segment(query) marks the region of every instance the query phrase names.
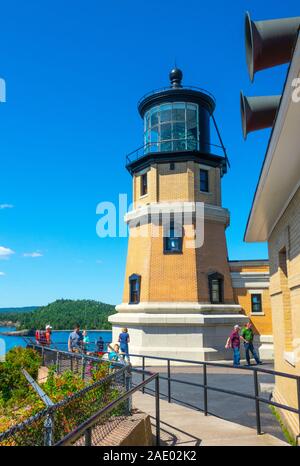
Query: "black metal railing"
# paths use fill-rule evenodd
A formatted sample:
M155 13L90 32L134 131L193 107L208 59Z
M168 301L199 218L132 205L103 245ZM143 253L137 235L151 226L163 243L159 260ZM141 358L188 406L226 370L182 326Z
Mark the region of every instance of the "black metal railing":
M160 395L165 397L170 404L172 401L177 401L190 407L196 409L200 408L188 402L183 402L172 396L172 383L176 383L203 389L203 411L205 416L209 415L208 402L208 392L213 391L254 401L255 407L256 430L258 435L262 434L260 405L261 403L291 412L298 415L299 423L299 437L300 435L300 375L295 375L261 367L243 366L236 368L228 364L215 362L186 360L187 359L171 358L134 354L130 354L130 357L135 357L141 359L141 371L136 367L132 368L132 371L141 374L143 383L147 374L146 365L146 360L154 360L165 361L166 365L166 375L159 374L160 379L167 381L167 393L160 392ZM258 374L266 374L275 377L281 377L292 380L295 380L296 386L297 400L298 408L283 404L274 401L260 396ZM208 370L209 367L223 368L230 369L234 372L240 370L253 374L253 381L254 395L235 390L231 390L214 386L208 384L209 371ZM193 382L172 377L171 366L172 361L177 364L187 364L199 366L203 368L203 383ZM141 389L144 394L146 392L145 386ZM147 391L151 393L152 389L148 387Z
M202 410L197 406L193 405L188 402L177 400L172 396L172 382L203 389L203 412L206 417L209 414L208 405L208 391L213 391L229 395L235 396L254 401L255 405L256 428L258 436L262 434L260 405L261 403L294 413L298 415L299 423L299 438L300 436L300 376L269 369L258 367L241 366L236 368L224 363L200 361L195 361L182 359L143 355L134 354L130 354L130 357L140 358L142 363L142 375L146 368L146 360L158 360L166 362L166 376L159 374L160 379L167 381L167 393L160 393L160 395L166 397L169 403L174 400L193 408ZM260 396L258 376L259 373L271 375L275 377L281 377L296 381L296 388L298 408L276 402L270 399L264 398ZM234 371L241 370L247 372L252 372L253 377L254 395L250 394L218 387L208 384L208 367L232 369ZM188 364L201 366L203 369L203 383L192 382L172 377L171 370L171 362L184 365ZM142 390L145 394L145 389L143 386Z
M22 338L28 346L29 345L35 345L39 347L45 346L45 347L54 349L56 350L67 351L68 347L68 342L66 341L55 341L51 340L51 344L47 345L48 344L42 345L36 341L33 337L25 337L23 336ZM85 349L85 351L95 353L100 352L97 345L97 341L95 340L96 341L91 341L88 343L84 345ZM109 346L107 345L111 343L111 340L103 340L103 353L107 352L107 347Z
M138 160L147 155L156 154L171 153L192 152L202 152L209 153L213 152L214 155L217 155L226 159L227 158L226 151L225 147L221 145L208 142L203 142L199 140L186 138L180 138L176 139L164 140L157 142L150 142L143 145L126 155L126 166Z

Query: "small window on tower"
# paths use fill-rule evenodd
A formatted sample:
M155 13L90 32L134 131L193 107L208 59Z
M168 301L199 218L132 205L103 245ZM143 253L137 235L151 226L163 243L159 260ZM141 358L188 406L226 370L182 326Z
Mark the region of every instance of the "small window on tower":
M164 253L167 254L171 254L182 253L182 226L178 225L175 224L174 221L171 221L164 234Z
M148 191L147 180L147 173L146 173L142 175L141 176L141 196L142 196L146 195Z
M203 192L209 192L209 177L208 170L202 169L200 169L200 191Z
M223 303L223 288L224 282L223 275L219 273L211 273L213 274L209 274L208 278L209 286L210 300L212 304L216 304Z
M140 301L140 285L141 279L140 275L134 274L129 277L129 304L138 304Z
M254 313L262 313L262 295L257 293L253 294L251 294L251 312Z

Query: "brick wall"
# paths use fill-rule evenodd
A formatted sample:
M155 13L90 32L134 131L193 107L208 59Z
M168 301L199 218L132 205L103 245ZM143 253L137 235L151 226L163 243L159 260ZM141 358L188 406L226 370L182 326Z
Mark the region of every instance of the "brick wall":
M275 368L280 371L300 375L300 303L300 188L298 190L275 227L269 239L270 275L270 291L273 319L274 338ZM283 400L292 406L297 407L296 385L294 381L281 378L277 378L276 383L277 398ZM297 416L291 413L286 416L289 426L295 433L299 433L299 422ZM284 263L283 252L286 251L286 267Z

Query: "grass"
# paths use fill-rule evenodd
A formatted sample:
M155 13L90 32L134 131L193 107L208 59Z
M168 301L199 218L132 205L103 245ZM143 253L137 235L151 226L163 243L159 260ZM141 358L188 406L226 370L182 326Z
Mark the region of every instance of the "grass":
M269 406L269 407L272 413L275 417L280 425L282 431L287 442L292 446L297 446L295 439L289 431L286 426L283 422L281 417L278 411L274 406L270 405Z

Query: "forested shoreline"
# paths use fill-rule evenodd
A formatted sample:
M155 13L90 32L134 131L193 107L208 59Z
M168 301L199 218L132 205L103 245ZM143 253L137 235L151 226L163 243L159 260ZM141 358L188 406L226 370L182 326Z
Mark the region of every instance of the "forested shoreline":
M71 329L77 322L83 328L92 330L101 329L111 329L111 325L108 321L108 316L115 313L115 308L113 305L91 300L75 300L61 299L47 305L28 311L23 312L18 310L14 311L5 310L4 312L0 312L0 322L9 322L14 324L18 330L27 329L43 329L48 323L52 326L54 330L58 330Z

